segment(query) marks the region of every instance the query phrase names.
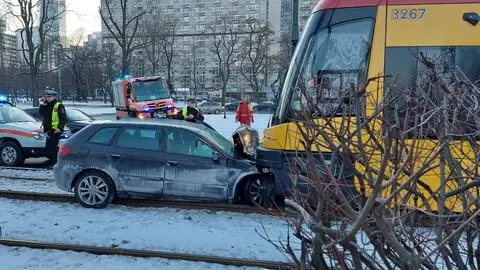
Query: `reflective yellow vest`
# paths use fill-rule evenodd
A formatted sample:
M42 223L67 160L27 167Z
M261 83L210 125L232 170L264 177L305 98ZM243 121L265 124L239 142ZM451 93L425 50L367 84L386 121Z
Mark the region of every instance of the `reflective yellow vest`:
M58 109L61 103L58 101L57 101L53 108L52 115L52 128L54 129L58 128L59 122Z
M184 106L186 107L183 107L182 111L182 115L185 120L187 116L188 106ZM198 112L198 109L193 107L190 108L197 110Z

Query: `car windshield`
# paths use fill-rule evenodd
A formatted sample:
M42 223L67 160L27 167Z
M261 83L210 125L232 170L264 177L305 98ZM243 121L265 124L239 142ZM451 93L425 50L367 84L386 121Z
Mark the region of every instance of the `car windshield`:
M37 121L31 116L22 110L15 107L2 107L2 109L5 115L6 115L6 119L5 120L12 123L17 122L33 122Z
M67 116L67 118L71 121L88 121L92 120L91 118L84 113L78 110L66 110Z
M153 81L133 82L133 86L135 91L137 101L148 101L160 99L166 99L170 97L169 92L163 80L151 80Z
M231 141L228 140L220 134L214 130L210 129L205 129L205 130L209 137L210 136L213 141L217 143L218 146L222 148L222 150L229 154L231 156L233 156L234 152L233 146Z

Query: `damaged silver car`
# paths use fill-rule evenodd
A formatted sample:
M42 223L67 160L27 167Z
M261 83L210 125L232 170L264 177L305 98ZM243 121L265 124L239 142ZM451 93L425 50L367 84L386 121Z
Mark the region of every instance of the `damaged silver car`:
M170 199L227 203L241 202L249 204L261 203L261 186L260 175L253 163L237 154L232 143L217 132L203 125L180 120L162 119L143 121L134 119L94 124L81 130L60 146L58 160L54 168L55 181L59 188L73 193L80 204L90 208L104 208L115 198L145 198Z

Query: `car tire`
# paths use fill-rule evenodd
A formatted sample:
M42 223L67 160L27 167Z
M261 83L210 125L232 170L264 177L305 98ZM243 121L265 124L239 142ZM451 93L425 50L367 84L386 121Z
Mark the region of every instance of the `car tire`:
M219 114L220 112L219 108L218 110L217 108L215 111L215 114Z
M258 177L253 177L255 178L250 178L244 187L243 196L243 200L246 204L256 206L262 205L263 201L262 188L262 180Z
M107 207L111 203L115 197L116 192L115 187L112 181L108 175L99 171L89 171L81 174L75 184L74 191L75 199L83 206L87 208L94 208L99 209Z
M25 160L24 154L21 148L18 144L19 143L13 142L8 141L3 143L2 143L0 147L0 164L4 166L19 166L23 164Z

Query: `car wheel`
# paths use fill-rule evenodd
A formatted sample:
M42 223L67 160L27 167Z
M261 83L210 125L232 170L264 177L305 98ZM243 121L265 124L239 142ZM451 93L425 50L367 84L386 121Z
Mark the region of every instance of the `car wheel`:
M23 164L24 162L24 155L21 148L17 143L13 142L4 142L0 147L0 164L4 166L18 166Z
M245 186L243 196L243 198L246 204L253 205L261 205L263 196L262 195L262 182L260 178L256 177L251 179L250 179Z
M115 188L110 178L105 174L101 172L97 171L89 171L80 175L78 181L75 183L74 192L76 200L83 206L89 208L96 208L98 209L107 207L115 197Z
M220 112L219 108L218 110L217 108L215 111L215 114L219 114Z

